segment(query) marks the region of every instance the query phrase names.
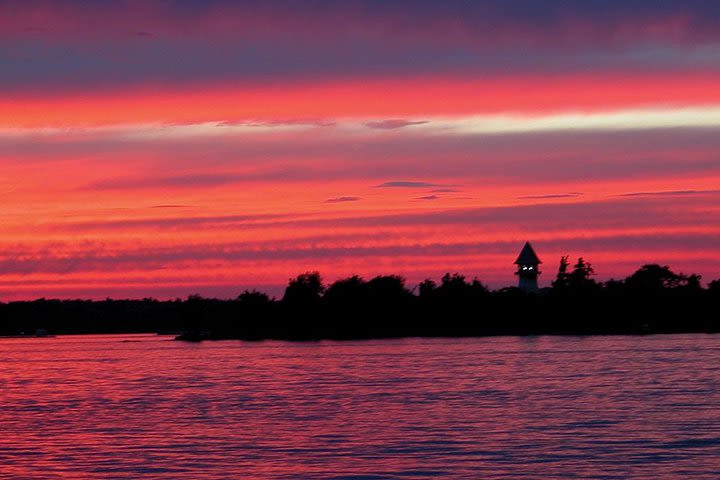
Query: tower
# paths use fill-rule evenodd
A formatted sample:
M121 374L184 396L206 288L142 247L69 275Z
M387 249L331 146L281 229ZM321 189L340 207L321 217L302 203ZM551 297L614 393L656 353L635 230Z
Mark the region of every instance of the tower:
M526 242L514 264L518 266L517 271L514 273L519 276L518 288L519 288L527 292L538 291L537 277L541 273L538 268L538 267L541 262L529 242Z

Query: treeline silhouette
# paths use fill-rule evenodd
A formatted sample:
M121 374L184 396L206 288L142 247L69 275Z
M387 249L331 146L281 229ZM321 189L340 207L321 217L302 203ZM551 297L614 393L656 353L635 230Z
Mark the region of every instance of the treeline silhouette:
M307 272L290 279L282 299L275 299L260 291L246 290L233 300L219 300L193 295L184 300L160 301L154 299L89 301L81 300L46 300L0 303L0 335L68 334L83 333L182 333L178 338L188 340L219 339L275 339L296 340L463 336L563 334L634 334L720 331L720 280L715 280L703 287L700 276L675 273L669 267L655 264L645 265L623 280L595 281L593 266L581 257L571 266L568 257L563 257L551 287L531 293L512 287L492 291L476 279L470 280L458 273L444 275L438 282L427 279L411 290L400 275L383 275L367 280L355 275L326 285L318 272Z

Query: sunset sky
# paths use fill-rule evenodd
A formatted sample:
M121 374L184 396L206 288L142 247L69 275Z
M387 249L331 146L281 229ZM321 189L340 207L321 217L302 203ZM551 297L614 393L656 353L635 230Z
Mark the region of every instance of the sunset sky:
M351 275L402 274L411 284L455 270L495 288L516 283L512 262L527 239L544 262L540 285L549 285L561 255L583 256L591 261L600 280L625 277L645 262L668 264L677 271L701 273L705 281L720 277L720 2L694 0L336 1L66 1L0 1L0 299L140 297L175 298L195 293L226 298L253 287L279 295L288 278L307 270L320 270L328 281Z

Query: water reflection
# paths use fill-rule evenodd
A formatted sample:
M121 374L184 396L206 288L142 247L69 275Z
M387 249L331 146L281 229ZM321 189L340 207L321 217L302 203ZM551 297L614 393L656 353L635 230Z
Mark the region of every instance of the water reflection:
M720 336L686 335L638 337L556 337L386 341L306 344L225 342L188 344L152 336L111 336L0 340L0 478L163 478L223 479L236 478L370 479L375 478L716 478L720 467L719 370Z

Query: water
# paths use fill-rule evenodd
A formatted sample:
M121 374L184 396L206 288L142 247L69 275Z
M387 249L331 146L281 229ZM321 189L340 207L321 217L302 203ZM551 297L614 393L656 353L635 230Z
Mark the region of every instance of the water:
M682 335L638 337L564 337L409 340L311 344L222 342L187 344L156 336L96 336L0 340L0 478L41 479L225 479L234 478L351 479L636 478L718 478L720 470L720 335Z

